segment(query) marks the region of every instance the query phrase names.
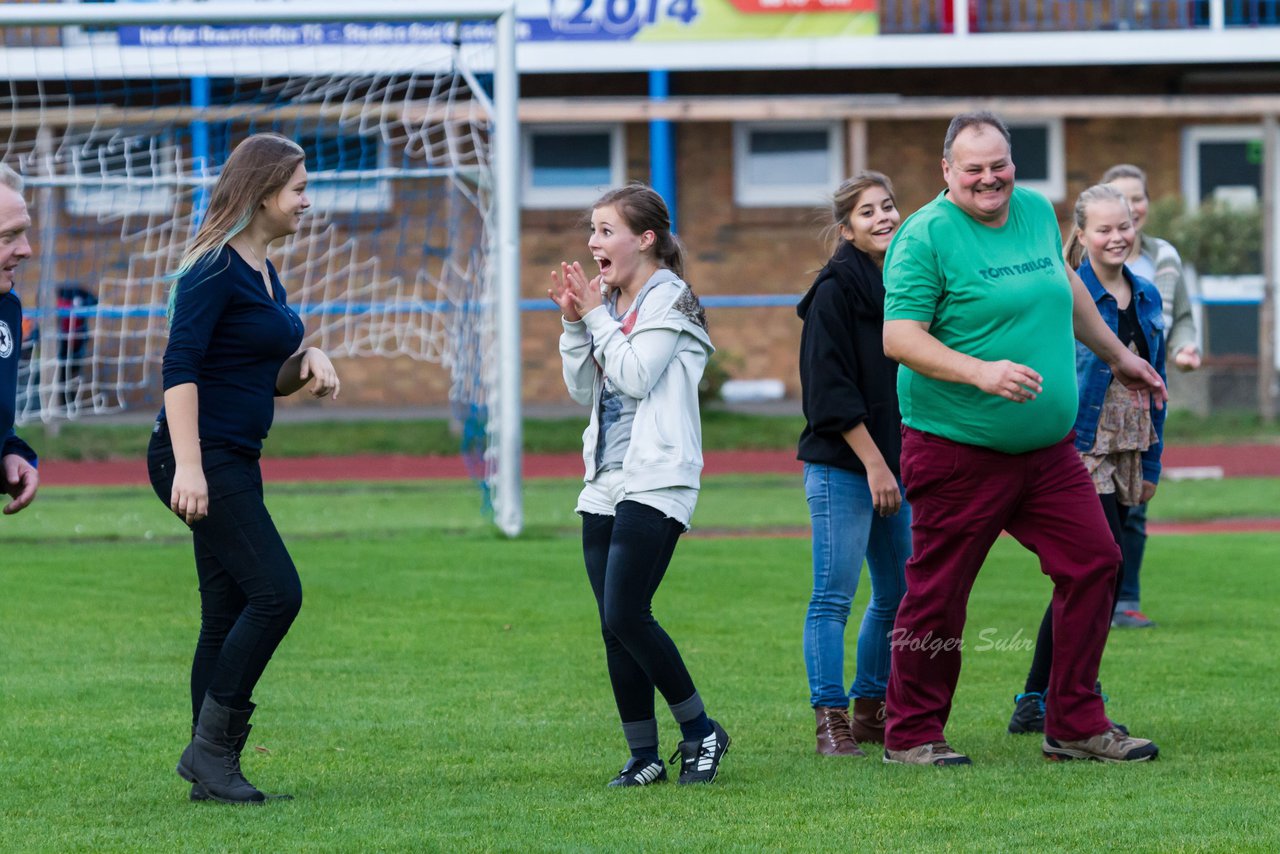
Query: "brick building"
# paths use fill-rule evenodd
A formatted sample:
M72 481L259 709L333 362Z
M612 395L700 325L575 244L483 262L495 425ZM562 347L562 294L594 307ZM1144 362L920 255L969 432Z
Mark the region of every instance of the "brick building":
M800 325L791 306L829 254L821 234L830 217L819 193L806 189L789 202L744 199L741 182L746 133L768 140L770 130L828 131L835 173L829 185L858 168L875 168L892 176L903 213L914 211L941 191L941 142L950 114L979 106L1000 112L1013 127L1019 181L1049 195L1066 232L1075 196L1117 162L1134 162L1148 171L1152 200L1180 197L1195 203L1227 191L1261 201L1263 114L1279 108L1280 63L1239 66L1217 63L1203 66L1174 65L936 69L687 72L671 74L670 91L688 118L675 123L676 216L679 232L689 251L688 279L708 301L712 334L736 378L782 380L789 398L798 395L797 351ZM643 75L582 78L568 75L525 76L525 134L539 134L538 120L555 110L571 111L576 98L597 132L616 132L624 139L624 178L649 180L651 151L646 123L624 118L647 107ZM1177 402L1202 409L1214 405L1249 405L1258 346L1258 302L1216 297L1210 288L1202 318L1209 362L1201 375L1176 378ZM522 216L522 273L526 298L541 295L548 271L562 258L588 260L580 227L581 209L525 209ZM558 324L541 312L525 313L525 389L529 401L563 400L554 345ZM715 298L731 295L773 296L779 306L747 308L715 307ZM737 110L745 121L724 120Z
M556 347L559 320L545 294L549 271L564 259L589 262L581 216L602 188L631 179L651 180L673 202L678 231L689 251L688 279L706 299L713 338L734 378L780 380L789 398L796 396L799 325L792 306L826 258L824 194L857 168L877 168L894 178L903 212L914 211L941 190L940 146L948 118L961 110L982 107L1001 112L1014 128L1018 181L1047 193L1065 225L1074 196L1115 162L1135 162L1149 172L1153 200L1179 195L1190 203L1221 196L1239 204L1263 201L1265 122L1280 114L1280 0L1208 0L1097 4L1042 0L1028 5L989 0L924 3L919 0L678 0L668 3L520 0L521 177L522 385L525 404L567 404ZM1214 397L1248 396L1260 351L1272 352L1258 334L1261 288L1252 279L1219 300L1206 290L1207 370L1183 388L1185 400L1206 408ZM343 406L441 406L449 399L448 370L403 357L343 359ZM67 240L80 230L110 228L101 222L57 230ZM395 205L422 206L394 187ZM377 218L365 217L359 228L377 235Z

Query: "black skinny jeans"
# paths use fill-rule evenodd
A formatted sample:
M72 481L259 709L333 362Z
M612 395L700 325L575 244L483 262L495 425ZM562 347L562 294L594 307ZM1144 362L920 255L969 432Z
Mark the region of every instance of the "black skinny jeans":
M583 550L588 577L597 601L610 679L622 723L645 721L655 718L655 686L670 706L692 698L696 689L676 646L652 615L650 603L666 572L683 526L654 508L632 501L618 502L613 516L583 513Z
M299 575L264 504L261 473L257 453L219 443L202 443L202 461L209 494L209 515L191 526L201 602L201 625L191 671L193 723L198 716L206 692L221 704L234 709L247 709L255 685L300 609L302 597ZM148 469L153 488L165 506L169 505L174 474L174 457L166 423L161 423L151 440L148 452Z

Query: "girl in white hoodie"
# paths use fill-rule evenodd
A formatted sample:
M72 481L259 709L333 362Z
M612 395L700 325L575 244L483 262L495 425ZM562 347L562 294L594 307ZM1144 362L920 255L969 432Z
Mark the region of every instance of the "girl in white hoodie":
M590 422L584 434L585 485L576 508L583 521L583 548L588 577L597 600L610 677L625 736L632 755L610 786L641 786L667 779L659 753L654 691L662 693L682 731L682 741L669 762L681 757L680 784L713 781L731 740L721 725L709 718L676 646L651 614L651 602L669 564L679 536L687 529L696 503L702 463L698 385L712 349L704 313L691 287L681 280L685 253L670 229L670 216L662 197L646 185L634 183L607 193L592 206L588 247L601 273L590 280L579 263L562 263L559 273L553 271L550 295L564 313L560 344L565 382L574 401L591 406Z

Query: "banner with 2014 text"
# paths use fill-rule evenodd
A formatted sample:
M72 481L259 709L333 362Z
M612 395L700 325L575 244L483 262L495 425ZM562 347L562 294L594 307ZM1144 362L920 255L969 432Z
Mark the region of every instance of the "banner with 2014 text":
M522 42L631 42L640 43L829 38L875 35L878 31L877 0L521 0L517 3L518 37ZM128 46L172 47L244 47L350 45L443 45L491 40L492 23L439 21L415 23L347 23L126 26L119 30L120 44Z

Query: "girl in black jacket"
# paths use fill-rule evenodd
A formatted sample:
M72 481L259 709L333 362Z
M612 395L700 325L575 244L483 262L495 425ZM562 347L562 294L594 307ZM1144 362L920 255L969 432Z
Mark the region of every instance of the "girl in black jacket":
M804 462L805 486L812 521L814 586L804 628L804 651L817 727L818 754L862 756L857 741L883 743L884 701L890 665L890 637L899 602L905 591L904 566L911 552L910 509L902 497L899 468L900 419L896 389L897 364L884 355L882 341L884 290L881 272L885 254L901 220L888 177L876 172L862 172L840 186L833 198L833 230L839 233L836 250L796 309L804 324L801 338L800 369L805 426L799 442L798 458ZM856 680L847 692L844 686L844 633L865 556L873 590L858 636Z

